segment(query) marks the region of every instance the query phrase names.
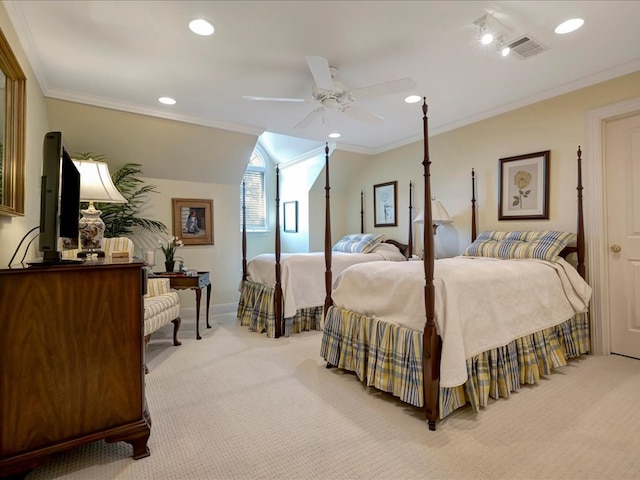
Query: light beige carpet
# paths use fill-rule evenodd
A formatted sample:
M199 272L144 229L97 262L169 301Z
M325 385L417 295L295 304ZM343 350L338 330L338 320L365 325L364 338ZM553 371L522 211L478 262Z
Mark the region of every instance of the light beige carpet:
M28 480L63 479L147 479L151 480L252 479L558 479L640 479L640 418L637 407L640 396L640 361L617 356L590 356L572 363L533 387L525 388L507 400L496 401L476 416L466 407L439 423L436 432L429 431L420 411L398 401L388 395L366 389L354 375L327 369L319 356L321 332L308 332L281 339L270 339L239 326L233 313L213 315L211 330L201 325L202 340L195 341L194 310L184 308L180 347L171 346L171 325L154 337L148 353L147 397L153 422L150 442L151 457L135 461L128 444L96 442L60 455L56 460L29 473Z

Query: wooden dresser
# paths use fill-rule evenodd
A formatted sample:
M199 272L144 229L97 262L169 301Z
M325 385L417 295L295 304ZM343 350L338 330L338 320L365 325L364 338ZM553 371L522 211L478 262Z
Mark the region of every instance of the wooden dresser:
M0 477L21 476L59 452L90 442L104 439L109 442L125 441L133 446L133 459L149 456L147 444L151 423L146 407L144 386L143 313L143 263L138 261L123 263L108 263L101 259L80 264L0 269Z

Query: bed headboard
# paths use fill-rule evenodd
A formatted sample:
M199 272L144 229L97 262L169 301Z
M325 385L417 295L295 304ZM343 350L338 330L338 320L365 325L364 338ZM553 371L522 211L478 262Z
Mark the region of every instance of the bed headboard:
M383 243L388 243L393 245L397 247L404 256L408 259L411 257L411 251L410 246L409 244L405 244L392 239L386 239Z

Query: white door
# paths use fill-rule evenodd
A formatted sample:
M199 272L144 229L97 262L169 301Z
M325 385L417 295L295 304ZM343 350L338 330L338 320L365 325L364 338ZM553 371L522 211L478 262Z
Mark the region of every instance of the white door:
M640 359L640 113L635 115L607 121L605 125L605 158L606 198L606 223L608 242L608 252L611 338L611 352Z

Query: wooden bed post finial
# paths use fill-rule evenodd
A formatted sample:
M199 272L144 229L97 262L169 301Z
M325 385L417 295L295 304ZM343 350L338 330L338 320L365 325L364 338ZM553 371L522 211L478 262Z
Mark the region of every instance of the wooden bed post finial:
M329 307L333 305L331 294L332 283L331 258L331 225L330 220L331 216L330 209L330 186L329 163L329 147L327 141L325 148L325 268L325 289L326 293L323 312L323 318L325 318Z
M360 232L362 234L364 234L364 195L363 190L361 190L360 195L360 221L361 225Z
M474 242L477 236L476 215L476 201L475 186L476 182L474 169L472 167L472 197L471 201L472 207L471 213L472 217L471 222L471 242Z
M247 279L248 274L247 269L247 259L246 228L246 188L245 181L243 178L242 185L242 271L243 273L242 278L243 284Z
M423 236L424 254L423 259L425 278L424 296L426 317L423 335L423 389L425 414L430 430L435 430L435 423L439 416L439 380L441 339L438 334L435 322L435 303L434 270L435 253L433 232L431 227L432 223L430 173L430 161L429 152L427 107L426 98L424 96L423 111L424 160L423 165L425 186L424 191L424 221Z
M581 157L582 153L580 145L578 146L577 155L577 168L578 172L577 195L578 199L577 234L577 264L576 269L583 279L586 276L584 260L585 252L584 217L583 211L582 176Z
M412 192L413 186L412 181L410 181L409 190L409 215L408 238L408 246L407 259L411 259L413 252L413 218L412 209L413 211L412 202L412 198L413 194Z
M275 272L276 280L274 290L274 296L275 338L279 338L282 334L283 320L283 295L281 283L281 267L280 263L281 253L280 224L280 210L279 206L280 202L279 193L279 166L276 164L276 194L275 205L276 209L275 228Z

